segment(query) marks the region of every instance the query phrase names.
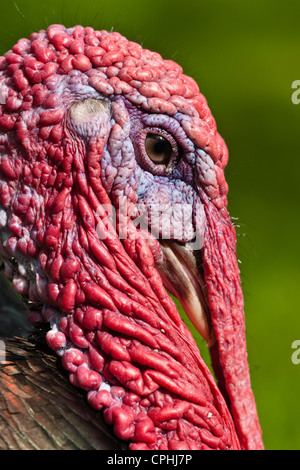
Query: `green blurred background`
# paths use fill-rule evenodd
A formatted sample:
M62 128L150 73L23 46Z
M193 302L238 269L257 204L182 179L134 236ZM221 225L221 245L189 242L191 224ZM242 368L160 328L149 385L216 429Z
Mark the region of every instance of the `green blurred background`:
M141 2L141 0L53 0L49 2L44 0L1 0L0 35L0 54L4 53L20 38L54 23L62 23L69 27L80 24L98 29L116 30L147 48L161 53L164 58L173 59L182 65L185 72L196 80L207 99L218 125L219 131L225 139L230 151L230 158L226 174L230 189L229 206L231 215L237 218L238 248L245 299L248 351L253 385L267 449L300 449L300 366L292 363L292 342L300 338L300 323L298 302L300 271L299 243L300 235L299 207L300 141L300 106L292 103L292 82L300 79L300 4L299 0L197 0L154 0Z

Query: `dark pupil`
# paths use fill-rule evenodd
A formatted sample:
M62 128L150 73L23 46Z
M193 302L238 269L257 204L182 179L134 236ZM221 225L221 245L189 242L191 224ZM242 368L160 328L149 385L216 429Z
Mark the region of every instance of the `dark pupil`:
M157 136L155 140L157 140L156 141L153 147L154 152L159 155L159 154L166 153L167 148L168 144L165 140L165 139L159 136Z
M146 140L146 151L149 157L153 162L158 163L167 163L172 155L172 147L169 141L163 137L159 135L152 134L148 134Z

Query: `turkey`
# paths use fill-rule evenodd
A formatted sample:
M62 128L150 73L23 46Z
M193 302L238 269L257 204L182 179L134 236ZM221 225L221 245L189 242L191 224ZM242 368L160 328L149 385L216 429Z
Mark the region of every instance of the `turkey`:
M118 443L125 443L133 450L263 449L262 435L251 385L247 356L243 299L237 258L235 229L227 209L227 185L224 175L228 152L204 97L193 79L185 75L179 65L128 40L117 32L97 31L90 27L53 25L20 41L0 59L0 252L6 277L27 306L29 323L43 330L45 324L47 347L55 354L75 390L84 395L91 409L113 432ZM207 342L215 375L204 362L192 335L180 317L172 296L177 298L193 324ZM36 355L44 354L37 348Z

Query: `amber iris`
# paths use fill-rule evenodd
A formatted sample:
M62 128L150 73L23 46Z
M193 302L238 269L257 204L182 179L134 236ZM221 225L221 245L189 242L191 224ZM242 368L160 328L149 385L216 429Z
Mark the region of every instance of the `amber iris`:
M156 134L149 133L146 137L145 142L145 149L148 156L154 163L159 164L163 164L167 165L169 162L173 152L172 144L164 137L160 135Z

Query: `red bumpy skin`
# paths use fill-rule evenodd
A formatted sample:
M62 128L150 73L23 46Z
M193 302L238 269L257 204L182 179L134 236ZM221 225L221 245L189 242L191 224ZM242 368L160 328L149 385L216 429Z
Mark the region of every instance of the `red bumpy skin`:
M261 434L250 384L245 340L243 302L235 249L235 232L227 211L227 188L223 171L227 161L227 150L205 100L194 81L182 73L181 67L115 33L77 26L67 29L61 25L54 25L19 42L0 59L0 245L6 273L18 293L28 300L31 322L49 321L48 344L60 356L73 384L86 390L89 403L97 410L103 409L104 419L112 425L117 436L128 441L131 449L262 449ZM173 213L170 237L184 243L191 241L193 229L203 237L202 260L211 317L216 340L211 347L212 359L220 385L221 393L167 292L156 268L162 256L159 240L165 228L155 221L158 237L146 237L147 232L135 224L136 204L142 201L150 212L159 197L166 207L178 202L193 204L193 221L185 225L182 236L175 237L180 213ZM150 161L144 150L145 137L150 133L164 136L172 145L172 163L157 165ZM120 201L126 196L126 216L120 209Z

